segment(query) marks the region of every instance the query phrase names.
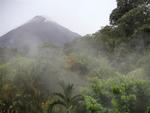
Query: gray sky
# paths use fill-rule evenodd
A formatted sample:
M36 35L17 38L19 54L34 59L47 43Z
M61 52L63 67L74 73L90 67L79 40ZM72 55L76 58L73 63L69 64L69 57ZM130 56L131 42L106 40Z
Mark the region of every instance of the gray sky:
M82 35L93 33L100 29L103 25L109 24L109 15L111 12L116 6L116 0L0 0L0 36L17 27L21 25L37 15L42 15L46 16L52 20L68 28L73 31L78 33Z

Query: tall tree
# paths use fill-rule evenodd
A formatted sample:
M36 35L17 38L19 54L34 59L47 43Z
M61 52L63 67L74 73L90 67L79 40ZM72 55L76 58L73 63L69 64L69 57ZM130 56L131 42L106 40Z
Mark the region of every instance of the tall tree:
M58 98L50 104L48 108L48 113L52 113L55 111L53 110L55 106L59 105L64 107L65 109L65 113L70 113L76 110L77 107L82 100L83 102L83 97L80 95L73 95L74 88L73 84L69 84L65 85L64 83L62 84L61 85L61 86L63 90L63 92L61 93L54 93L54 97L55 96Z

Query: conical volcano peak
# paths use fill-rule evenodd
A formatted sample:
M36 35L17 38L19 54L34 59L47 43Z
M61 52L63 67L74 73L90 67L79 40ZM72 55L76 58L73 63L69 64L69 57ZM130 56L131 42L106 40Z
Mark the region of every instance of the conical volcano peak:
M0 47L11 47L19 49L22 48L27 47L31 47L34 45L32 44L39 46L44 43L47 42L57 46L63 46L64 44L74 40L76 37L80 37L80 35L71 31L68 29L55 22L50 20L47 18L43 16L35 16L35 17L30 20L30 21L15 29L9 32L1 37L0 38Z
M49 18L41 15L36 15L38 16L33 17L31 21L31 22L35 21L33 22L42 22L51 21Z
M38 15L36 16L32 19L37 19L41 20L46 19L44 16Z

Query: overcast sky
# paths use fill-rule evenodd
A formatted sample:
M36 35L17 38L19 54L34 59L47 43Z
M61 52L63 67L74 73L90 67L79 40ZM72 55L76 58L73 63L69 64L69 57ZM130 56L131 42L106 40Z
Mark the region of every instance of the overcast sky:
M114 8L116 7L116 3L115 0L0 0L0 36L17 27L21 25L37 15L42 15L46 16L52 20L68 28L73 31L78 33L82 35L93 33L100 29L103 25L109 24L109 15Z

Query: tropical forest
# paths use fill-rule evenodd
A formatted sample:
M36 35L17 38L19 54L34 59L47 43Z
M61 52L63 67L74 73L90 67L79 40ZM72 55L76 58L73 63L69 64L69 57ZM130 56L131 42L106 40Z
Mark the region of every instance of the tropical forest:
M43 16L35 16L32 20L0 37L0 113L150 113L150 0L115 0L116 4L116 8L112 10L111 14L109 16L109 24L102 27L94 33L81 36L53 22L47 22ZM53 38L49 39L50 35L51 34ZM29 35L34 33L38 35Z

